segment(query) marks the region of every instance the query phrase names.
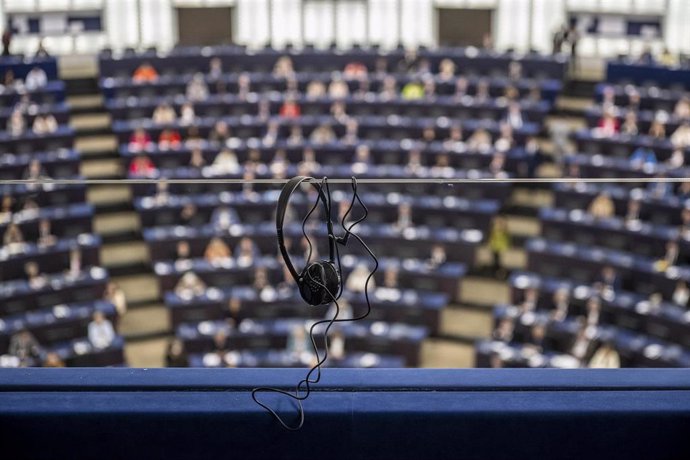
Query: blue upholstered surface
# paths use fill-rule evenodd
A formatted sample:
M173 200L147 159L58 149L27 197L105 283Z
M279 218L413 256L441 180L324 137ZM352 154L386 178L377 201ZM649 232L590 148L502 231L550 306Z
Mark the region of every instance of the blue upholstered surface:
M72 369L58 370L29 369L0 372L0 441L5 452L17 452L13 458L391 458L690 458L690 445L686 442L690 421L690 370L346 370L326 369L323 383L306 403L306 422L302 432L286 432L251 401L248 389L260 384L288 386L303 375L303 370L237 369L216 370ZM287 400L276 404L289 417Z

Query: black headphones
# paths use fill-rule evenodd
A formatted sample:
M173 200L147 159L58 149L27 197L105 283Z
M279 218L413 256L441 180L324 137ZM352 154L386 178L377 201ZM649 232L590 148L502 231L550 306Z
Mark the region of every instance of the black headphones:
M362 320L369 315L371 308L368 291L369 284L379 266L378 260L372 251L357 234L353 232L354 227L366 219L368 211L358 194L356 177L352 177L353 196L348 211L343 215L340 223L345 233L343 237L336 237L333 230L330 193L327 178L323 178L320 182L313 178L304 176L297 176L286 183L279 197L276 216L277 238L280 252L291 275L295 280L303 299L310 305L315 306L333 303L336 311L332 318L314 322L309 329L309 336L317 362L311 368L304 379L297 384L294 392L278 388L264 387L254 388L251 393L252 399L271 414L286 430L295 431L302 428L304 421L304 410L301 402L308 398L311 390L310 385L318 383L321 377L321 366L326 362L328 355L328 333L333 324ZM374 266L365 282L364 290L367 307L365 312L357 317L346 319L338 319L340 308L338 302L342 289L340 270L340 256L337 244L346 246L351 235L373 259ZM283 228L285 216L291 196L301 184L307 181L313 185L318 193L318 198L302 222L302 232L310 246L305 267L299 274L293 265L284 242ZM329 241L329 260L311 262L312 245L305 230L306 221L318 206L319 202L323 203ZM269 404L258 399L258 394L267 392L285 395L296 402L299 417L296 425L288 425ZM319 353L315 337L315 329L325 324L323 332L324 354ZM346 225L346 220L352 211L355 203L359 203L363 211L363 215Z
M338 298L341 290L341 277L336 265L336 239L331 218L331 202L328 190L324 191L324 187L327 187L326 178L320 184L313 178L305 176L296 176L288 181L283 188L278 200L276 218L277 239L279 250L290 273L296 282L301 296L309 305L316 306L327 304ZM298 273L292 262L284 241L284 221L290 198L300 185L306 181L310 182L317 191L325 213L329 243L329 259L313 262L307 259L305 268ZM315 205L307 216L307 219L316 207Z

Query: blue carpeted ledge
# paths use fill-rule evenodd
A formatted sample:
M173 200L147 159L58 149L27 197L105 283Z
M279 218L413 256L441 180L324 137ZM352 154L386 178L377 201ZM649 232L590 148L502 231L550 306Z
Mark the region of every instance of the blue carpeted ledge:
M632 458L677 459L690 458L690 370L675 369L615 370L427 370L418 369L374 370L325 369L323 381L305 404L306 422L301 432L286 432L250 399L249 389L259 385L290 387L305 374L303 370L239 369L26 369L0 371L0 458L300 458L396 458L512 459L523 458ZM289 418L292 410L289 400L275 400L280 412Z

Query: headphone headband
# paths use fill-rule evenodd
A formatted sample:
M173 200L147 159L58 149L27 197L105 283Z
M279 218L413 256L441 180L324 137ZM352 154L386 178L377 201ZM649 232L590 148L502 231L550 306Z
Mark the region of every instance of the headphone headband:
M322 184L325 183L325 178L320 185L314 178L306 176L296 176L288 181L284 186L279 197L276 212L276 225L278 245L280 252L291 275L298 282L300 275L294 267L284 241L284 221L291 196L303 182L309 181L319 194L319 198L323 205L326 216L329 250L329 260L335 264L335 237L331 217L330 197L327 198L323 190Z

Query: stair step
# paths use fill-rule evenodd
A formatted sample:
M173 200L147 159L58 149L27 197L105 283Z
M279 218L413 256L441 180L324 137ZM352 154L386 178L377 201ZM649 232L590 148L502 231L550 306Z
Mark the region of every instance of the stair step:
M117 144L117 138L112 135L102 135L81 135L75 139L75 148L86 157L89 152L101 152L105 150L113 152L117 152L118 145Z
M98 235L106 235L115 233L135 231L138 232L141 226L138 214L136 212L129 211L125 212L104 214L97 214L94 218L94 229Z
M165 355L170 338L161 337L153 339L133 342L130 339L125 345L125 353L126 361L130 367L141 368L150 368L163 367L165 364Z
M474 357L475 353L473 344L464 344L453 341L442 339L428 339L423 342L421 354L421 367L430 368L463 368L474 367Z
M105 113L99 113L77 114L72 113L70 120L70 126L78 132L86 132L96 130L110 130L111 126L111 118L109 114Z
M101 263L106 267L127 265L131 266L134 265L138 266L142 264L149 264L149 255L147 245L140 241L131 241L127 242L114 244L112 243L102 245L100 253Z
M111 276L111 279L117 283L124 291L129 303L144 302L151 302L149 303L160 302L161 296L159 290L159 285L157 277L152 274L136 274L132 275L121 275Z
M134 336L140 337L144 335L171 334L171 325L168 311L163 304L153 304L150 306L137 308L128 310L126 314L120 319L119 328L119 332L127 338Z
M123 173L120 159L94 159L84 158L81 163L81 175L89 179L94 179L110 177L123 178Z

